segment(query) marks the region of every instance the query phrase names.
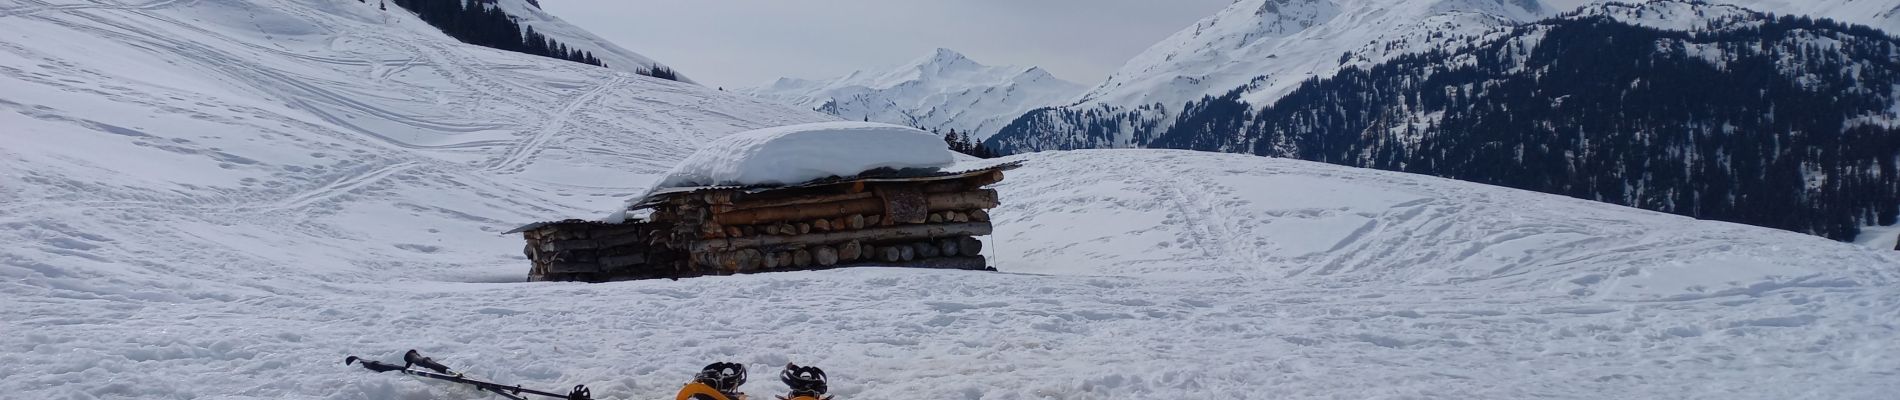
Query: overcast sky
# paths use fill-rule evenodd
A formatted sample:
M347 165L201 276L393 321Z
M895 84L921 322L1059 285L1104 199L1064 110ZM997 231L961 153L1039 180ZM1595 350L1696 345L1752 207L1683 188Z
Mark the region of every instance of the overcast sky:
M899 65L941 47L954 49L984 64L1042 66L1060 77L1088 85L1099 83L1127 60L1163 38L1215 13L1233 0L540 0L545 10L634 51L662 61L708 86L740 87L761 85L779 77L828 78L871 67Z

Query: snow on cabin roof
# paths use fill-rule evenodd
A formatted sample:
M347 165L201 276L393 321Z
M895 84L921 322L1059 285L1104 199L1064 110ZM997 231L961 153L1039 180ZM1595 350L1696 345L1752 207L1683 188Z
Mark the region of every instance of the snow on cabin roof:
M747 186L705 186L662 189L648 194L629 203L628 210L636 210L650 208L675 195L717 190L745 190L753 193L777 190L797 189L858 181L874 182L919 181L958 179L1000 170L1012 170L1022 166L1022 161L1012 161L971 167L951 171L920 169L878 169L851 176L835 176L812 180L793 185Z
M931 133L903 126L865 122L826 122L776 127L738 133L716 140L688 157L665 176L648 194L657 193L665 189L716 186L782 186L841 176L854 176L881 169L902 170L914 169L932 171L951 166L955 160L943 139Z

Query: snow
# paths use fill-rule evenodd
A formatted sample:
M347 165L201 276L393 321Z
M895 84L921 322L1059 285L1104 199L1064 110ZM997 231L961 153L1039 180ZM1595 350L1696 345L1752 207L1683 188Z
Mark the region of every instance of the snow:
M1900 250L1900 225L1892 226L1871 226L1862 228L1862 232L1855 242L1875 249Z
M752 98L571 63L459 45L412 18L358 2L318 0L208 0L142 3L34 0L0 8L0 212L0 397L79 399L488 399L481 393L341 365L348 354L392 361L413 347L473 376L556 390L586 383L605 399L665 398L705 363L728 359L754 368L753 395L782 394L770 372L787 362L823 366L839 399L1361 398L1554 398L1887 399L1900 387L1900 253L1755 227L1702 221L1572 199L1420 176L1238 155L1138 150L1031 154L999 161L1027 161L998 186L997 235L986 240L998 273L873 268L603 284L526 283L520 238L497 234L524 222L602 213L649 187L695 150L734 132L833 118Z
M849 120L868 120L947 131L953 129L961 133L973 133L978 140L987 138L1017 117L1032 109L1063 104L1085 89L1082 85L1061 80L1040 67L990 66L981 64L953 50L938 49L899 67L859 71L841 77L820 81L784 78L762 87L740 89L741 92L798 106L822 110Z
M655 186L655 190L686 187L786 185L833 177L848 177L876 169L939 169L955 162L945 141L931 133L907 127L880 123L843 121L814 123L768 128L734 134L715 140L688 157L672 170Z

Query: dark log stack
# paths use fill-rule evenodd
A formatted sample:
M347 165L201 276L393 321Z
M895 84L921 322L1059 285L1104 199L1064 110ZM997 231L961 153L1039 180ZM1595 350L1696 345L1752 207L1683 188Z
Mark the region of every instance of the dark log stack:
M529 243L528 256L533 259L532 280L591 281L666 278L829 268L860 265L989 270L982 253L982 242L974 237L992 234L989 210L1000 204L996 191L983 187L999 182L1010 165L975 171L921 177L844 180L767 189L713 188L667 192L651 196L636 207L653 209L648 220L625 224L608 224L574 221L531 225L520 230Z

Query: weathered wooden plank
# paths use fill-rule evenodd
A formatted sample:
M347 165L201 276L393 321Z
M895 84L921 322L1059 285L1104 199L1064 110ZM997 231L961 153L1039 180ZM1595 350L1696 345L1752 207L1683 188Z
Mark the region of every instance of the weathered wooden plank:
M738 211L789 206L826 203L873 198L876 194L869 192L861 193L823 194L805 195L793 197L766 199L760 200L744 199L733 203L732 211Z
M748 225L797 221L860 214L869 216L885 216L885 201L875 198L836 202L742 210L712 216L713 222L723 225ZM992 188L973 191L922 195L924 212L995 208L999 203L997 194ZM908 221L900 219L895 222Z
M807 246L838 243L856 240L861 241L911 241L954 236L979 236L992 234L993 228L988 222L972 222L957 224L906 225L886 227L877 227L851 231L844 231L791 236L763 236L714 240L705 240L693 242L690 246L692 252L711 252L745 248L757 248L769 246Z

